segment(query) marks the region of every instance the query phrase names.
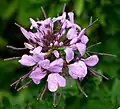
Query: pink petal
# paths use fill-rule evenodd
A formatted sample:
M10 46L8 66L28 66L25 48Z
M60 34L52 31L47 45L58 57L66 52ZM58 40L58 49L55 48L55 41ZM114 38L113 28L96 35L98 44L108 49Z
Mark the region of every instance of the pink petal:
M36 64L36 62L35 62L33 57L29 55L23 55L20 61L19 59L19 62L23 65L28 66L32 66Z
M59 52L56 50L53 51L53 52L56 58L59 58Z
M30 17L30 21L32 25L31 28L32 30L33 27L38 28L37 22L31 18Z
M46 70L48 70L53 73L57 73L62 72L62 66L51 66Z
M50 66L63 66L63 60L64 59L61 58L57 59L52 62L51 62Z
M48 89L52 92L53 92L57 91L58 87L58 84L53 82L48 82Z
M74 26L74 24L68 20L66 20L66 28L69 28Z
M41 45L40 47L39 45L38 47L31 51L29 52L35 54L40 54L40 53L42 49Z
M72 64L71 64L68 66L69 70L69 72L70 76L74 79L83 78L86 76L87 72L87 67L84 62L80 61L79 61L77 62L76 62Z
M35 37L36 38L35 34L29 31L28 34L29 32L30 38L33 42L37 42L36 41Z
M28 43L24 43L25 48L31 49L35 48L30 44Z
M77 43L76 46L78 50L82 57L85 53L86 49L86 45L81 43Z
M74 13L73 12L69 12L68 15L71 22L74 23Z
M57 73L56 75L57 77L57 81L60 87L65 87L66 85L66 81L64 77Z
M76 37L74 38L70 41L70 45L71 45L75 44L78 40L78 38Z
M72 44L74 45L70 45L69 48L72 48L73 52L75 50L77 50L76 44Z
M48 69L49 68L50 62L48 59L46 59L42 61L38 61L40 62L38 63L40 67L45 68L43 69Z
M45 54L43 53L39 53L41 54L33 54L34 61L37 63L40 61L44 60L44 58Z
M39 84L40 82L40 80L34 79L35 78L32 79L35 84Z
M81 42L84 44L87 44L89 40L87 36L85 35L84 34L81 38Z
M66 56L66 60L68 64L71 60L73 60L74 56L74 52L73 52L72 48L67 47L65 50Z
M86 59L84 59L85 64L89 66L94 66L98 63L99 59L97 55L93 55L91 56Z
M41 71L41 68L37 67L39 68L37 68L33 71L32 72L29 76L29 78L33 78L32 79L35 84L39 84L41 79L45 77L46 75L46 73Z
M78 36L79 39L81 39L81 38L85 33L86 28L85 28L81 30Z
M27 31L22 27L20 27L20 29L24 36L29 40L30 38L29 32Z
M55 22L61 20L65 20L66 18L66 12L65 12L62 14L63 15L56 18L54 18L52 19L54 23Z
M53 72L53 74L49 74L48 77L47 81L48 83L48 89L52 92L58 91L57 90L58 88L57 77Z
M51 72L56 72L57 73L62 72L63 64L63 59L61 58L59 59L54 60L56 61L51 62L49 68L46 70L49 70Z
M43 25L49 25L51 22L51 18L47 18L47 19L40 21L39 23Z
M67 38L69 39L72 39L77 37L77 33L76 29L72 27L71 30L70 28L67 34Z

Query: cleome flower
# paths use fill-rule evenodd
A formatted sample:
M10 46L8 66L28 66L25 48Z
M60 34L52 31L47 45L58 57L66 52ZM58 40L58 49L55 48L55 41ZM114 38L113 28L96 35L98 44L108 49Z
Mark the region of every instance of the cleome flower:
M45 90L47 84L49 91L53 92L55 93L59 87L65 87L66 85L66 77L71 78L78 82L79 78L81 80L85 78L87 76L88 70L96 75L96 72L91 68L94 66L99 62L99 59L97 55L89 55L91 54L87 49L87 44L89 40L87 36L85 34L87 28L80 29L82 28L74 22L74 13L72 12L68 12L70 13L62 12L64 13L60 16L52 18L47 18L44 20L39 20L35 21L34 19L30 18L31 25L30 27L30 31L27 30L20 26L19 26L21 31L28 41L24 43L26 49L30 50L28 54L24 54L19 61L20 64L24 66L31 67L32 67L32 70L28 73L23 76L18 80L14 83L11 85L16 85L21 81L22 81L27 78L31 79L32 80L34 84L39 85L42 80L46 78L46 83L45 88L44 86ZM25 87L30 83L30 82L25 85ZM82 93L84 94L83 90L81 89ZM41 99L43 95L44 94L41 94ZM45 91L44 89L42 93Z

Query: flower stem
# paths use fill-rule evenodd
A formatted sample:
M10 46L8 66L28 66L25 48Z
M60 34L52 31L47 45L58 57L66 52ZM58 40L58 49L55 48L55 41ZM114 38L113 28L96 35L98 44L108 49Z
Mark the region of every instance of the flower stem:
M81 87L77 79L76 82L76 83L79 89L84 95L85 97L89 97L88 96Z

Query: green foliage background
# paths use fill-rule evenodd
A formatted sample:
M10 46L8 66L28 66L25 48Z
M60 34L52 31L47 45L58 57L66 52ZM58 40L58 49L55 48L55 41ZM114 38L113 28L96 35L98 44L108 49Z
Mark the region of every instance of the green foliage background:
M94 20L98 18L99 22L92 26L87 32L88 38L89 36L90 41L88 45L99 42L102 42L102 44L91 49L91 51L103 52L110 53L117 55L116 58L105 56L100 56L100 63L94 68L99 72L101 72L109 78L109 80L104 80L106 79L101 78L102 81L100 81L91 75L93 74L88 73L88 76L82 81L81 85L84 89L88 95L88 99L78 90L73 81L73 88L67 85L63 93L60 104L55 108L62 109L117 109L120 105L120 46L120 0L0 0L0 109L49 109L53 108L52 105L53 102L52 98L52 94L48 91L45 93L44 100L42 101L37 100L41 87L42 86L38 86L32 85L25 89L18 92L13 89L14 88L9 85L21 76L29 71L29 68L24 67L19 65L18 61L3 61L4 58L12 57L17 56L22 56L24 53L24 51L16 51L6 48L6 45L10 45L18 47L24 47L23 42L27 40L24 37L21 33L19 29L14 23L16 22L24 27L28 28L29 24L29 17L43 19L43 15L41 11L41 5L45 10L48 16L52 17L62 13L63 4L67 4L66 10L67 12L71 11L75 12L75 20L80 26L85 27L89 24L89 20L92 15Z

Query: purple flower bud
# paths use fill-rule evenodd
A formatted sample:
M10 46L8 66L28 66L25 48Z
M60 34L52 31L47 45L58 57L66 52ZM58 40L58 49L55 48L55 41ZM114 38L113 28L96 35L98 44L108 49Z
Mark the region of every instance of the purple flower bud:
M60 41L59 46L63 46L63 42L61 42Z
M53 45L53 43L50 43L51 48Z
M24 43L25 47L25 48L32 49L34 48L31 44L27 43Z
M56 58L59 58L59 52L56 50L53 51L53 52Z
M55 41L54 44L56 46L58 46L58 41Z

